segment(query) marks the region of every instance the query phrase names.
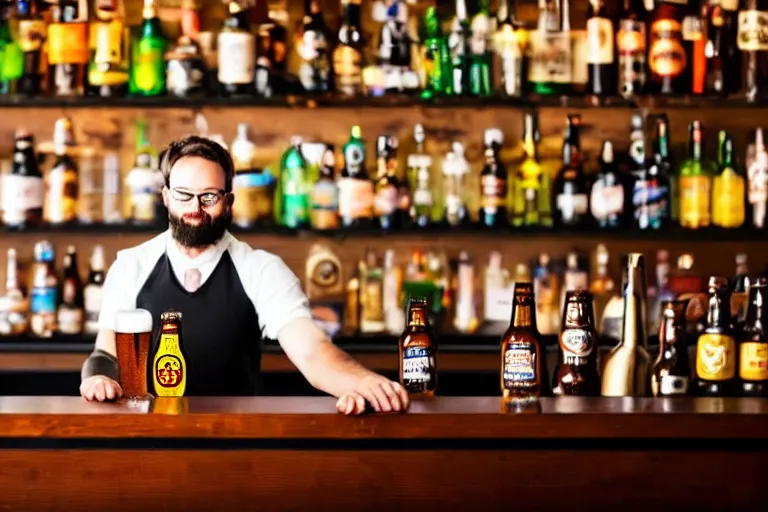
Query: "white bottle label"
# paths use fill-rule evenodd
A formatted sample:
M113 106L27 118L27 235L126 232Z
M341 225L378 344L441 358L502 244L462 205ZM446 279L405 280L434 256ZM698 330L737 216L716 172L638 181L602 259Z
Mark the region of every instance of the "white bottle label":
M98 332L98 319L101 308L102 302L103 289L101 285L90 284L85 286L84 291L85 326L86 332L93 333Z
M423 348L414 348L405 349L403 355L403 380L426 382L431 381L431 369L434 364L434 359L430 354L430 350Z
M219 65L218 74L219 81L224 84L248 84L254 82L256 57L255 52L255 43L253 34L245 32L220 32L217 40Z
M26 211L34 209L42 208L44 202L45 190L43 179L39 177L21 176L10 174L3 176L2 194L3 222L10 225L17 224L24 221Z

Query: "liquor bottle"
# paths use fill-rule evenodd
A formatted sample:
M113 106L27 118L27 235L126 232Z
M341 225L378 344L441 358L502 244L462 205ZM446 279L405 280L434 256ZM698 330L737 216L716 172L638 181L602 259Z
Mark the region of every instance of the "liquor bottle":
M166 78L168 93L173 96L184 97L200 97L204 95L206 88L207 69L199 42L200 17L195 0L183 0L181 11L181 25L182 33L167 55Z
M434 396L437 388L438 375L437 358L437 345L428 318L429 302L425 299L410 299L408 306L408 324L405 331L399 338L399 377L400 383L409 395Z
M386 329L389 334L396 335L403 332L406 327L407 320L404 309L401 306L401 301L403 277L402 267L396 263L395 251L392 249L388 249L385 253L382 284L382 299Z
M708 298L707 327L699 337L697 344L696 366L697 390L700 395L711 396L729 396L736 391L737 384L736 371L739 366L737 349L730 325L731 320L729 299L726 279L719 277L710 277L708 283Z
M768 96L768 45L765 40L764 29L768 15L768 2L764 0L745 0L744 7L738 14L738 27L737 46L743 52L744 70L744 83L747 101L755 102Z
M661 308L661 321L659 329L659 354L654 363L651 372L651 389L653 397L666 396L681 396L689 393L691 371L686 342L685 313L687 306L687 301L664 301Z
M683 253L678 257L676 269L670 273L669 284L669 291L679 299L689 301L686 314L687 333L692 336L697 336L706 329L707 317L707 306L708 300L706 279L693 269L695 261L693 255L689 253Z
M43 222L43 210L45 195L45 186L35 150L34 136L25 129L21 128L16 131L11 173L2 176L3 183L2 190L2 204L3 212L2 219L7 229L19 230L38 227Z
M419 227L428 227L432 221L432 211L435 202L433 196L430 180L430 172L432 165L432 157L425 152L425 132L421 123L414 126L414 139L416 146L414 153L408 155L407 164L407 181L413 193L410 208L410 215L411 223Z
M751 283L747 263L748 259L747 255L743 253L738 253L735 258L736 264L736 270L734 276L729 283L730 301L731 320L734 332L738 334L744 327L749 301L749 296Z
M754 157L751 163L748 164L747 178L748 182L748 194L747 198L751 209L750 215L753 227L759 229L764 228L768 209L768 154L764 142L763 128L757 128L756 133L754 149Z
M428 6L424 18L423 69L421 74L425 75L423 81L425 85L421 95L421 99L431 99L437 96L447 96L453 94L453 79L452 56L447 39L442 32L440 19L434 6Z
M82 332L84 325L84 306L83 287L78 268L76 248L72 245L69 245L63 259L63 276L61 284L61 303L58 307L57 316L57 323L58 331L64 334L78 334Z
M267 10L267 19L258 25L256 33L256 58L254 78L255 94L263 98L270 98L274 96L290 92L285 77L287 69L287 60L288 34L284 23L280 18L285 12L279 15L274 11Z
M41 13L40 0L16 0L16 12L18 23L18 43L23 53L23 69L22 74L16 82L16 92L21 95L30 96L41 95L47 62L44 58L43 49L47 34L46 23Z
M364 50L366 45L361 28L361 0L342 0L342 23L339 30L337 44L333 54L333 64L335 76L335 89L337 94L346 97L354 97L363 94L363 82L362 71L364 64Z
M320 175L312 190L310 219L312 228L318 230L334 230L339 228L339 190L336 180L335 157L334 149L332 145L327 145L322 158L320 169Z
M745 179L735 160L732 137L726 132L721 130L718 135L719 139L718 164L720 173L714 177L712 191L712 224L719 227L732 229L741 227L745 220Z
M612 19L608 18L604 0L590 0L587 18L587 31L588 51L587 55L588 69L588 93L597 96L607 96L616 93L616 77L614 47L614 31Z
M617 26L616 42L618 57L618 93L625 97L630 97L644 93L647 79L647 61L646 57L647 41L647 30L646 21L647 13L644 0L622 0L621 9Z
M509 272L503 265L501 251L491 251L488 264L485 268L483 291L484 295L483 306L484 332L487 325L494 333L498 327L500 335L506 329L510 314L512 304L510 294L513 288L509 286Z
M661 94L665 95L682 94L690 92L687 86L690 82L690 74L686 72L690 66L683 41L683 19L687 8L678 0L657 0L651 18L649 30L649 45L648 54L649 70L648 91L652 94Z
M489 129L485 131L484 142L485 149L484 153L485 161L480 178L481 183L479 219L481 226L489 228L500 228L506 226L508 221L506 208L508 175L506 166L501 162L499 154L503 140L503 135L500 129Z
M686 54L686 63L684 75L684 90L686 94L699 95L704 94L707 62L706 54L706 44L707 36L705 28L708 6L708 2L701 0L696 0L688 3L683 20L683 44Z
M158 348L153 360L152 371L154 388L156 397L165 397L169 396L180 397L185 395L188 376L188 369L182 334L182 312L166 311L161 314L161 327Z
M562 281L563 285L561 289L561 293L558 311L562 310L565 305L565 297L568 292L573 291L588 290L589 286L589 278L588 271L581 266L580 258L577 252L572 250L568 252L566 259L566 263Z
M556 335L560 327L561 318L560 315L560 282L559 277L552 268L550 255L546 253L540 253L538 260L538 264L534 270L533 277L534 291L536 299L536 315L539 320L539 326L540 332L544 335Z
M554 223L557 228L581 228L587 225L589 212L588 197L589 187L583 171L580 147L580 133L581 115L568 115L563 145L563 164L553 185L553 196L555 200Z
M359 262L358 270L360 285L360 333L380 333L386 331L385 314L383 304L383 269L379 257L373 249L367 249L363 260Z
M394 137L382 135L377 138L377 173L374 191L374 213L382 230L389 230L398 227L398 193L399 183L397 177L394 173L394 168L390 164L390 153L396 143Z
M562 318L562 327L559 338L559 363L555 372L552 387L554 395L585 396L600 396L601 388L601 382L597 367L597 337L592 306L593 299L590 293L586 291L567 292L565 307Z
M461 251L458 262L456 298L456 313L453 324L456 330L463 333L472 333L478 328L478 320L475 297L475 279L474 264L467 251Z
M59 282L54 269L54 250L51 242L43 240L34 245L34 262L32 272L32 285L30 293L30 331L33 336L49 338L53 335L56 325L56 314L58 303L58 288Z
M339 191L339 211L342 227L347 228L369 227L372 223L374 195L373 184L369 177L366 169L365 154L365 145L360 126L352 126L350 138L343 148L344 166L338 183Z
M742 395L763 397L768 396L768 341L764 327L768 313L766 309L768 305L766 293L766 278L759 277L749 284L749 304L747 310L745 326L743 332L739 334L739 377L741 381L741 391Z
M126 67L126 53L124 33L125 29L122 4L117 0L97 0L94 4L94 19L90 23L91 35L95 49L90 60L88 67L87 81L89 94L102 97L121 97L126 95L128 91L129 73Z
M94 334L99 331L98 319L102 305L102 293L105 277L105 269L106 265L103 246L97 244L93 249L90 260L90 268L87 282L83 289L83 298L85 317L84 329L86 333Z
M592 185L590 196L590 201L591 212L597 226L601 228L621 228L629 225L631 220L628 216L632 213L632 183L619 168L614 161L613 145L608 141L604 141L599 166L599 171Z
M157 12L157 0L144 0L144 5L142 13L143 20L141 28L141 35L132 43L132 51L129 90L132 95L143 96L157 96L166 93L166 83L165 54L168 44L167 40L162 32L160 21Z
M490 96L493 92L491 67L492 61L492 56L490 44L491 30L491 19L489 11L489 0L476 0L476 11L470 23L470 29L471 35L469 40L470 58L471 62L469 79L470 85L469 93L474 96Z
M69 153L74 145L74 137L70 118L61 118L56 121L54 128L53 141L56 160L48 176L45 213L46 220L53 225L59 225L73 223L77 220L79 181L77 165Z
M738 47L737 38L737 28L738 22L737 15L739 0L712 0L709 5L705 52L706 64L705 93L726 96L740 91L742 71L741 60L741 52Z
M695 229L709 226L711 217L711 175L709 162L703 160L702 137L702 129L700 121L693 121L689 126L688 151L688 157L681 165L679 182L680 196L680 225L685 228Z
M297 136L291 138L290 146L282 156L280 167L280 196L282 201L281 210L281 224L292 229L297 229L307 227L309 223L309 193L307 179L307 165L301 150L302 138Z
M510 98L521 98L527 91L528 63L527 53L528 49L527 36L523 24L515 18L516 0L499 0L496 18L497 30L492 36L493 56L492 70L493 74L493 89L498 93Z
M248 10L237 1L233 0L228 3L229 16L225 19L224 24L217 37L218 57L218 78L220 95L225 97L250 96L254 91L254 83L256 59L256 42L249 23Z
M533 93L546 96L568 94L572 89L574 70L574 54L570 28L569 1L565 0L561 3L544 0L539 0L539 15L537 29L530 32L531 58L528 79L531 84Z
M626 280L623 284L624 309L621 341L606 357L602 375L602 396L645 396L649 395L650 373L652 361L647 349L646 329L647 325L646 308L647 300L644 257L641 253L630 253L627 258Z
M631 116L631 122L630 143L628 151L629 163L632 175L638 178L642 175L648 163L646 143L646 118L643 112L633 112Z
M164 222L167 217L167 212L162 201L162 189L165 184L163 175L158 168L158 155L153 146L149 143L146 121L140 120L136 122L137 130L134 167L130 170L126 180L126 187L130 196L131 212L130 218L135 225L151 225Z
M469 165L464 155L464 146L459 142L454 142L452 146L453 151L447 154L442 166L445 209L444 214L444 220L447 225L455 227L469 223L469 217L464 196L464 183L465 177L469 172Z
M17 254L16 249L10 248L7 252L6 283L4 300L6 301L7 309L5 312L3 320L0 324L0 333L4 335L21 335L26 334L29 327L28 315L29 311L29 303L19 282Z
M648 285L648 328L649 332L658 332L659 326L662 319L662 302L675 300L675 295L669 290L669 276L670 272L669 251L661 249L656 252L655 279Z
M299 70L299 78L305 91L312 93L321 93L333 91L333 72L331 60L331 32L326 24L321 11L321 0L305 0L305 13L303 23L303 34L301 40L297 46L297 51L301 59Z
M540 196L550 196L551 189L544 189L543 173L538 161L537 144L538 132L535 114L526 112L524 123L524 132L522 140L524 159L517 170L513 191L514 196L512 225L516 227L532 227L544 225L543 217L547 216L551 221L551 210L547 212L542 211Z
M604 244L599 244L596 249L595 256L595 276L589 285L589 290L593 297L593 309L598 328L598 333L602 334L601 320L603 317L603 312L610 300L615 294L615 284L610 275L608 266L610 259L610 254L607 248Z
M12 95L17 93L17 80L23 75L25 62L24 61L24 55L19 40L14 39L11 28L11 22L15 8L14 4L10 2L5 2L0 8L0 62L2 62L2 66L0 66L0 95Z
M533 286L529 283L515 283L513 286L512 309L509 327L501 338L501 390L503 398L524 404L530 401L534 401L541 395L546 375L542 370L545 355L543 346L536 322Z
M249 123L238 123L236 138L231 142L230 151L233 161L235 173L233 180L233 190L238 200L234 202L232 209L233 223L239 227L247 229L259 225L271 225L275 219L275 192L277 188L276 178L269 171L257 166L255 160L257 148L249 135Z
M47 29L47 52L49 65L48 74L48 89L53 96L82 96L84 92L86 69L89 57L88 32L88 13L80 11L80 6L87 6L77 0L61 0L57 3L52 5L52 20Z
M413 43L409 30L409 17L407 5L404 0L390 1L388 6L373 16L375 20L382 23L379 36L378 53L378 68L381 78L377 88L379 93L408 93L413 92L419 87L419 80L412 68L413 59L412 50ZM373 94L370 87L369 94Z
M677 197L673 192L678 189L672 186L672 175L674 165L669 145L669 129L665 114L657 118L655 148L653 156L639 173L634 185L633 198L633 205L635 224L639 229L663 229L670 223L672 202Z

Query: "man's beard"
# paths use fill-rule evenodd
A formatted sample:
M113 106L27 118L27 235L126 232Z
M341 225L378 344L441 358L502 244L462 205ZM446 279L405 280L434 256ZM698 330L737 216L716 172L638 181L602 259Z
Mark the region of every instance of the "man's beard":
M230 226L232 222L232 212L228 209L223 213L215 218L203 211L199 211L193 214L186 214L181 217L175 215L169 211L169 223L173 238L184 247L193 248L199 248L212 245L219 241ZM196 225L188 224L183 217L192 218L197 217L203 221Z

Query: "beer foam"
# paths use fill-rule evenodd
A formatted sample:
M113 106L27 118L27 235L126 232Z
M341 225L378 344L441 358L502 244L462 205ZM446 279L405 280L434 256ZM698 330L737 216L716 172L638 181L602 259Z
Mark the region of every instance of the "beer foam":
M116 313L115 328L115 333L127 333L131 334L142 333L148 333L152 332L153 324L152 316L149 311L142 309L136 309L132 310L121 310Z

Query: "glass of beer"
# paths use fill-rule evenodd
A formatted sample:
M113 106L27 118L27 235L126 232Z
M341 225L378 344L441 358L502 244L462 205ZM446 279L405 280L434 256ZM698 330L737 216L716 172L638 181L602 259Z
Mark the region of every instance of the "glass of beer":
M123 399L143 399L149 397L147 381L147 371L148 355L153 325L151 313L143 309L117 311L115 324L116 346L120 384L123 389Z

